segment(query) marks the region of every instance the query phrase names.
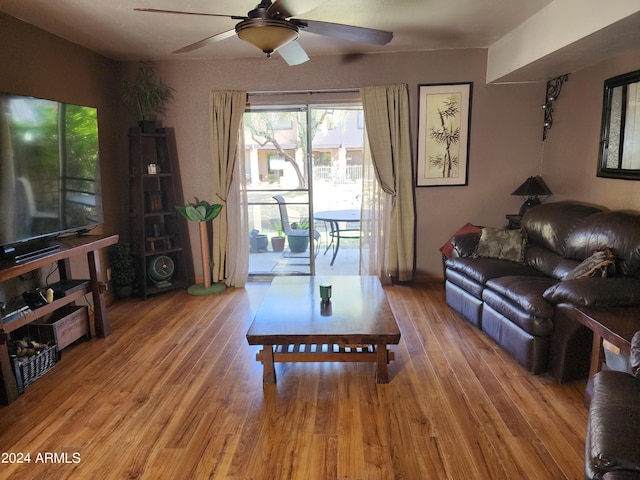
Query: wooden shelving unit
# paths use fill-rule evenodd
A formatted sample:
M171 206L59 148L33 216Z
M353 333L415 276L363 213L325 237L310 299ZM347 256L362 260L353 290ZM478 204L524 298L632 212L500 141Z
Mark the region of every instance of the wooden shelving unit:
M142 298L169 290L187 287L192 269L190 254L187 256L188 236L185 223L174 206L184 204L177 162L169 141L170 133L165 129L157 129L155 133L142 133L140 129L131 129L129 134L130 152L130 239L137 266L137 292ZM174 273L167 283L159 283L149 278L149 262L157 256L168 256L173 263Z

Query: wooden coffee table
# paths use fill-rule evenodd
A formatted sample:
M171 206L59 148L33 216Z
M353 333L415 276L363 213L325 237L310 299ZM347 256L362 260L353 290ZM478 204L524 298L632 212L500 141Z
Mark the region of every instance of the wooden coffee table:
M246 335L249 345L264 345L255 358L263 363L263 383L272 384L276 382L274 362L376 362L376 383L389 383L388 363L395 358L393 352L387 349L387 345L399 343L401 335L379 279L374 276L327 276L297 277L275 277ZM328 306L321 303L319 288L320 283L330 283L332 287L332 298Z

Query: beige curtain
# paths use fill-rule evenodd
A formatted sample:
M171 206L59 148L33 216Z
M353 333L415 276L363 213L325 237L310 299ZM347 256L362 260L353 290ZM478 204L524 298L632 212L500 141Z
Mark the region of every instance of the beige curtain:
M409 103L407 85L398 85L365 87L361 89L361 93L371 161L377 182L364 182L362 224L365 234L363 258L361 265L361 274L377 274L384 282L394 278L400 281L407 281L413 279L415 214L412 175Z
M378 181L373 164L365 127L361 215L361 227L362 235L360 245L360 263L359 270L361 275L377 275L383 283L391 283L391 274L388 269L389 245L384 233L389 231L389 214L393 197L385 192Z
M227 206L228 216L229 248L229 255L228 276L225 283L229 286L244 287L248 278L249 262L248 209L245 169L244 140L242 122L239 129L238 154L235 164L231 186L228 196Z
M246 245L248 228L244 228L244 235L237 235L243 229L242 221L243 215L239 215L240 203L240 188L234 189L234 193L230 195L231 186L235 176L236 182L240 175L233 173L238 171L239 141L242 119L246 104L246 92L234 91L212 91L210 98L212 162L212 199L211 203L220 203L224 205L220 213L213 221L213 244L212 248L213 282L224 282L231 286L243 286L245 280L239 280L241 267L233 263L232 250L237 256L237 249L242 247L236 244L244 238Z

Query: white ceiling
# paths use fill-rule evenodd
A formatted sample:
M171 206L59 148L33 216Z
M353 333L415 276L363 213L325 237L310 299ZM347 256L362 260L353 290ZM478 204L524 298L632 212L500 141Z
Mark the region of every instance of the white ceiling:
M176 10L245 16L260 0L0 0L0 10L58 36L115 60L204 59L244 57L255 57L263 54L254 47L233 37L185 54L171 54L175 50L215 34L232 29L238 21L227 18L186 15L163 14L133 11L134 7ZM319 55L372 53L467 48L487 48L504 37L554 1L551 0L324 0L316 7L296 17L305 19L354 25L392 31L394 39L384 47L339 40L303 32L298 41L311 57ZM561 2L568 3L574 0L555 0L556 4Z

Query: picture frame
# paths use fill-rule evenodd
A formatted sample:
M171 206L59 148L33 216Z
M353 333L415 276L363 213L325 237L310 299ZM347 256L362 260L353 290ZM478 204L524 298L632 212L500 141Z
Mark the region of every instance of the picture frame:
M164 202L163 195L162 191L150 191L146 192L147 212L156 212L164 210Z
M469 140L471 116L472 82L466 83L436 84L419 85L418 154L416 186L421 187L446 186L463 186L468 185Z

